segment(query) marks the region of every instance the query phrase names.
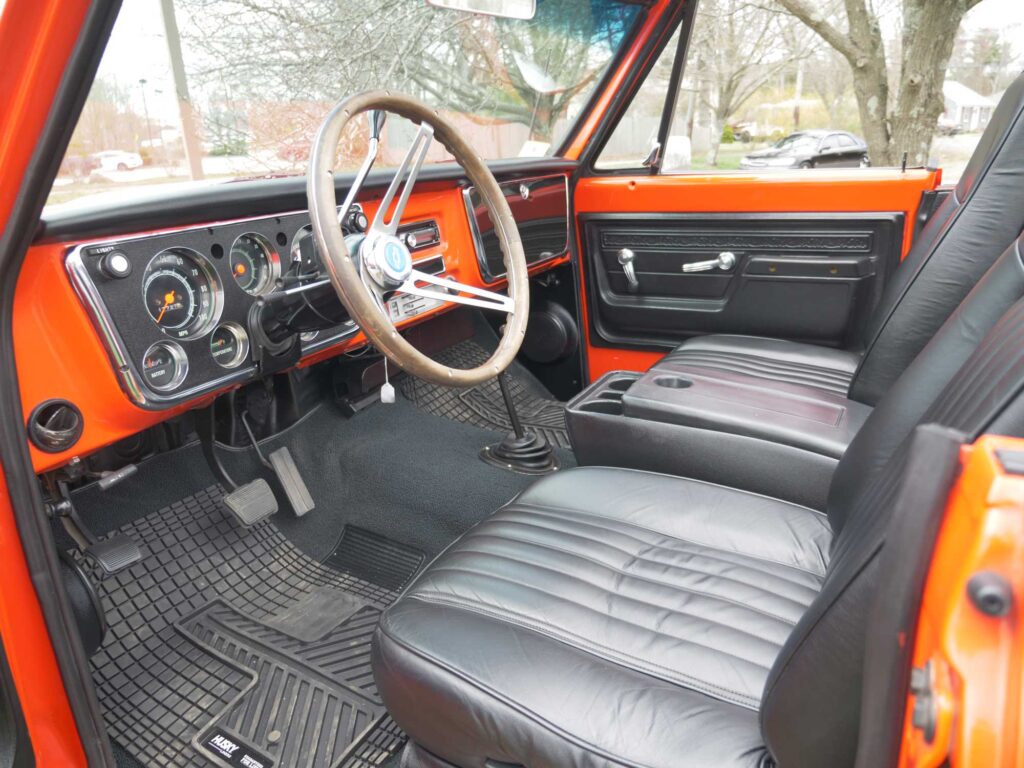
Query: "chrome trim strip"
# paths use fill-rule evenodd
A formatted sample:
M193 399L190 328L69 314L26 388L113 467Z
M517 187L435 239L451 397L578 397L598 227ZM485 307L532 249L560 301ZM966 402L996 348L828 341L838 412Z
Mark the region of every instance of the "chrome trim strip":
M489 284L497 282L505 277L507 273L492 274L488 268L484 246L472 199L473 186L468 186L463 189L462 194L476 254L480 275L485 284ZM569 190L567 177L561 174L532 177L499 183L499 187L503 188L515 186L517 193L522 185L532 182L561 179L564 187L566 202L566 243L563 250L543 259L528 263L529 269L548 262L566 254L569 250L570 228Z
M227 385L253 378L256 372L255 367L250 367L185 390L177 391L171 394L157 392L148 386L128 352L127 348L110 315L84 263L83 254L84 249L118 244L126 240L119 240L109 243L94 243L75 247L65 258L65 267L73 287L86 308L95 327L103 341L122 389L135 404L147 410L161 410L186 401Z

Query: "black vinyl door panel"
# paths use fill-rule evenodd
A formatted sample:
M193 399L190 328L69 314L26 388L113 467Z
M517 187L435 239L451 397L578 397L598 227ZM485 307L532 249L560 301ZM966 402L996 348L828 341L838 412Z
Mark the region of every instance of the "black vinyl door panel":
M710 333L751 334L843 347L856 335L878 300L885 278L898 262L903 232L903 214L886 212L863 214L595 214L581 216L585 246L592 339L598 346L668 348L691 336ZM684 271L684 265L714 260L726 251L736 256L732 268L692 272ZM638 285L631 288L618 256L623 249L631 251Z

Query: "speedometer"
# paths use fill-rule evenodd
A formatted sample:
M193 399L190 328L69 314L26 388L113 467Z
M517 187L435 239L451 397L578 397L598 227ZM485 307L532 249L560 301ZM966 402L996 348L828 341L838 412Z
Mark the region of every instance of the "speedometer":
M172 248L161 252L151 260L146 270L143 281L144 302L151 318L163 332L175 338L187 339L202 335L214 324L220 311L221 290L215 272L208 262L197 252L184 248Z

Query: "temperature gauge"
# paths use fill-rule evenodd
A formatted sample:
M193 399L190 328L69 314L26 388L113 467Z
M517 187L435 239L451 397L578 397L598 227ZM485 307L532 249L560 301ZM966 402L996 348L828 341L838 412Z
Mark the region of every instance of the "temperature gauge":
M215 362L222 367L230 369L238 367L247 357L249 348L248 338L244 330L235 323L224 323L216 328L211 336L210 343L211 353Z

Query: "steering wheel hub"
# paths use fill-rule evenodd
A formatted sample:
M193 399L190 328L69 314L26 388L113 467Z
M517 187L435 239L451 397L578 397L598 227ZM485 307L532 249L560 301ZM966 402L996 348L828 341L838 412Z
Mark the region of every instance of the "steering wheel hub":
M388 234L372 234L363 241L360 251L364 265L369 275L382 289L397 289L411 276L413 268L412 256L407 247L398 237Z

